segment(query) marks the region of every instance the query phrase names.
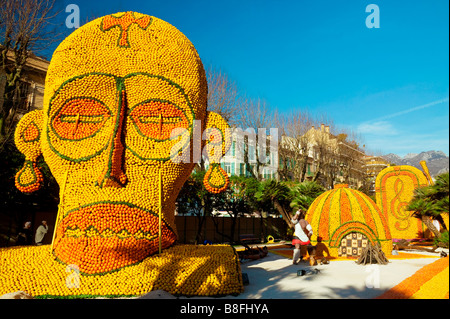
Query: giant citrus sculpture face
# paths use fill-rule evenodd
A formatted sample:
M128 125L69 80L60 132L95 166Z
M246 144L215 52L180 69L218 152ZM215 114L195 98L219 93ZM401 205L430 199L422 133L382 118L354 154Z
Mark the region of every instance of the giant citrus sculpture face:
M158 180L160 170L163 177L163 206L162 248L168 247L176 241L176 232L174 220L175 201L180 189L195 165L191 162L170 160L180 152L192 152L192 139L186 139L179 133L181 128L192 138L195 120L203 121L203 129L212 127L219 130L221 139L225 141L224 130L229 126L219 115L206 111L207 99L207 82L201 61L192 43L173 26L157 18L132 12L127 12L101 17L79 28L60 44L53 55L47 74L43 111L30 112L21 120L16 131L16 145L26 156L26 164L16 177L16 185L23 191L35 191L41 178L35 165L36 158L42 153L60 187L62 219L58 226L54 246L54 255L64 263L77 265L82 272L90 274L107 272L136 263L158 250ZM228 180L218 165L212 165L209 173L215 176L206 181L213 190L221 190ZM225 153L229 145L228 140L220 150ZM217 143L217 138L202 143Z

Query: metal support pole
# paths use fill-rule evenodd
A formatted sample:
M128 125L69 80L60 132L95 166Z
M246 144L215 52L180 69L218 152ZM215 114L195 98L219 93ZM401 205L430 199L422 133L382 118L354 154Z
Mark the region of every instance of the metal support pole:
M162 161L161 164L159 168L159 212L159 230L158 234L159 238L159 254L161 254L162 248L162 204L163 200L162 183ZM159 117L160 127L160 137L162 133L162 115L161 113Z
M160 167L159 172L159 215L159 239L159 254L161 254L162 246L162 240L161 242L162 234L162 195L163 197L162 190L162 171Z
M56 219L53 232L51 247L50 253L53 253L55 239L56 237L57 228L61 218L64 198L65 188L67 182L69 170L67 169L65 173L64 181L63 183L60 187L60 202L58 206L57 216Z

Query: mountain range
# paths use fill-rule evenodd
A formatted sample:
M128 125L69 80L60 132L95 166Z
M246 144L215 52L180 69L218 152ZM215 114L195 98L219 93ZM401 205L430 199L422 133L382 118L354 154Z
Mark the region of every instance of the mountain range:
M397 165L409 165L417 168L421 170L420 161L425 160L431 176L434 177L445 172L449 172L449 158L444 152L440 151L426 151L419 154L412 153L408 154L403 157L397 155L392 153L381 156L386 160L391 163Z

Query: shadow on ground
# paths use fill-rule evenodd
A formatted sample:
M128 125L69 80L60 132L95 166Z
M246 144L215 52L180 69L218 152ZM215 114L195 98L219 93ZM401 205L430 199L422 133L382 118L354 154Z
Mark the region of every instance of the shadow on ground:
M371 299L380 296L393 286L386 280L380 282L379 278L390 270L384 266L377 268L372 268L368 266L358 265L351 261L341 261L331 262L327 265L310 266L307 262L302 262L297 265L293 265L291 260L270 253L266 258L241 264L241 271L249 276L249 284L245 286L244 292L235 298L242 299L364 299ZM304 276L298 276L297 271L303 269L310 273ZM316 274L311 274L315 269L320 271Z

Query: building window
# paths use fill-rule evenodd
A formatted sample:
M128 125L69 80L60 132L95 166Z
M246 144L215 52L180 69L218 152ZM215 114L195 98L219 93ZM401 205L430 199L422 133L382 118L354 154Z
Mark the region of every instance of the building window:
M253 145L249 145L248 157L249 161L255 161L255 147Z
M231 164L229 163L223 163L223 168L227 174L231 174Z
M19 111L28 111L31 101L31 84L27 82L21 81L19 85L19 89L20 90L16 91L15 99L18 103L18 107L17 107Z

